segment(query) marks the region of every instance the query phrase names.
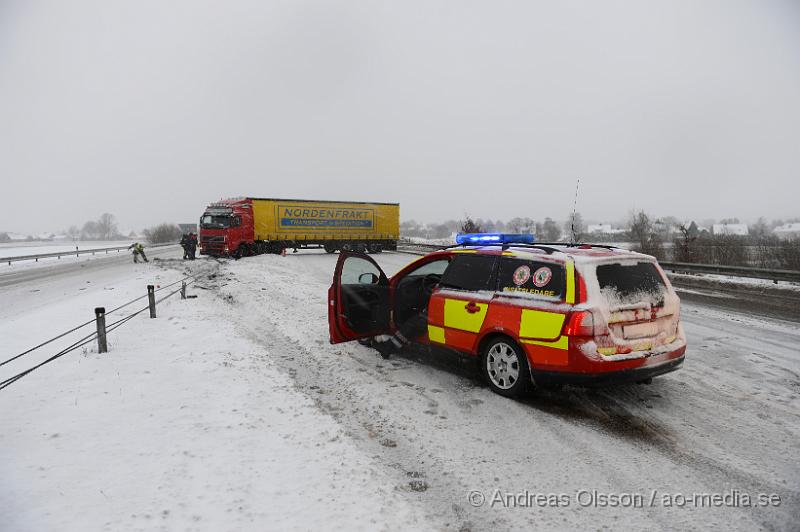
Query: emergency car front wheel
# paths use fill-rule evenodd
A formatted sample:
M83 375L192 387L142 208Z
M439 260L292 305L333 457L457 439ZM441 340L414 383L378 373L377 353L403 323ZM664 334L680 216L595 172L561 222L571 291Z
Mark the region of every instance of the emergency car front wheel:
M502 337L489 342L483 350L481 367L484 377L492 390L501 395L509 397L517 396L526 390L530 383L530 374L526 357L518 345L508 338Z

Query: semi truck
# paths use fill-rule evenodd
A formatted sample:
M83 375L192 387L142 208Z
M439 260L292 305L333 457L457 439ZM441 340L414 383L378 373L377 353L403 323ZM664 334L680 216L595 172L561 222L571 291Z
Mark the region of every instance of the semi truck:
M376 253L386 250L396 250L399 233L399 203L351 202L246 197L221 200L209 205L201 217L199 241L201 255L240 257L268 253L281 253L287 248L322 248L330 254L340 250Z

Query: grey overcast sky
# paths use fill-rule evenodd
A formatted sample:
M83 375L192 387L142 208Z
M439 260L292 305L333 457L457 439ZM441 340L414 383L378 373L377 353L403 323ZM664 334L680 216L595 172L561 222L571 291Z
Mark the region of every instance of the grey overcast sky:
M115 213L122 229L138 229L163 221L195 221L209 201L234 196L400 201L403 219L437 221L464 215L496 219L518 216L567 218L577 178L582 179L578 208L587 219L619 221L633 208L681 218L800 217L800 1L487 1L221 1L0 0L0 170L2 197L0 231L56 231L108 212Z

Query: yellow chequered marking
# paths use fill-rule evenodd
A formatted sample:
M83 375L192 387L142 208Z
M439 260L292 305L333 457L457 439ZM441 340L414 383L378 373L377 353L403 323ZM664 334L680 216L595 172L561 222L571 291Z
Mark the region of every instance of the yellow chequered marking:
M557 340L549 342L545 341L532 340L528 340L520 339L521 343L542 346L549 347L562 350L568 350L568 337L564 335Z
M565 299L566 303L575 304L575 268L574 261L570 259L566 261L566 294Z
M430 341L440 343L446 343L445 338L445 332L444 328L430 325L428 325L428 336Z
M536 310L528 310L522 309L521 314L519 332L519 336L523 338L536 338L550 340L557 338L560 334L565 318L564 314L555 313Z
M469 301L452 299L445 299L444 306L444 326L450 328L462 330L476 333L480 331L488 309L488 304L483 302L475 302L479 308L478 312L470 313L465 308Z

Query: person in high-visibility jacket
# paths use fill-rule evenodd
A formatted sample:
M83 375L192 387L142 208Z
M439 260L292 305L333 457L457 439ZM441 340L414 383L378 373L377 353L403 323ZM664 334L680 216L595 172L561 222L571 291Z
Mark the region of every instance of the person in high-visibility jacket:
M136 242L127 249L133 249L133 253L134 263L139 263L138 258L141 254L141 256L145 262L149 262L144 252L144 248L140 243Z
M184 251L183 260L186 260L190 258L189 255L190 238L191 238L190 234L183 234L180 243Z

